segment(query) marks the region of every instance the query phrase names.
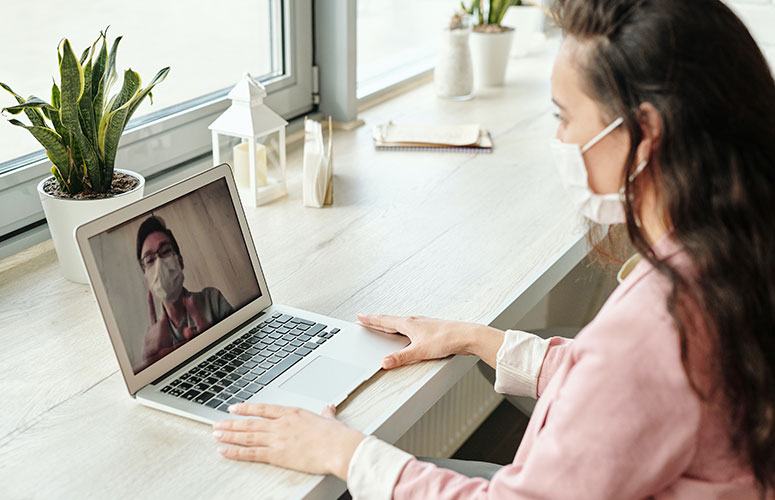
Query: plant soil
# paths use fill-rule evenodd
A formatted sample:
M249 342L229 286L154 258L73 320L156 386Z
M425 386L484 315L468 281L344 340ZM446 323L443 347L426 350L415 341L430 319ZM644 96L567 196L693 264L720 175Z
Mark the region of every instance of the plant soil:
M61 189L55 178L51 177L44 184L43 188L44 192L52 196L60 198L79 200L89 200L109 198L115 196L128 192L135 188L139 185L139 179L124 173L114 171L111 187L107 192L99 193L92 190L90 186L85 185L83 191L74 195L69 194Z
M483 24L479 25L475 25L473 29L475 32L484 33L499 33L513 30L513 28L499 25L495 24Z

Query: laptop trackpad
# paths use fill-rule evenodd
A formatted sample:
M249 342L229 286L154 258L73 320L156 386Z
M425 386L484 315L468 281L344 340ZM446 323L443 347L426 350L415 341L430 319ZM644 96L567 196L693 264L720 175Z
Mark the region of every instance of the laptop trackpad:
M311 398L329 403L346 391L354 389L363 378L365 368L320 355L279 387L284 390L300 394Z

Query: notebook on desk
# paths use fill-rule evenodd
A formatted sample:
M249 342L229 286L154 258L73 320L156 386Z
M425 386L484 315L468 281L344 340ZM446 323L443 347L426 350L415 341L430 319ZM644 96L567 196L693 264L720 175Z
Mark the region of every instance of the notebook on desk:
M375 149L381 151L424 151L447 152L478 152L491 153L493 148L491 134L476 124L450 125L428 125L406 124L399 125L389 122L374 127L373 138Z
M222 164L77 228L76 236L86 269L129 393L142 404L209 423L226 417L239 418L226 412L230 404L246 401L301 407L319 413L326 404L337 404L379 370L382 357L409 344L405 337L382 334L336 318L273 303L229 166Z

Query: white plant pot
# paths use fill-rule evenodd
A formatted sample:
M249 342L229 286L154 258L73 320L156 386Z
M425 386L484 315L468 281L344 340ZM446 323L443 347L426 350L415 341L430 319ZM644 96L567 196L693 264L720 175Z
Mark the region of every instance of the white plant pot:
M482 33L474 31L470 36L474 77L476 87L503 85L513 37L514 30L494 33Z
M37 189L60 264L60 268L65 278L71 281L79 283L88 283L88 278L75 238L74 231L80 225L142 198L144 190L145 180L140 174L115 168L115 172L122 172L138 179L140 183L133 190L110 198L91 200L79 200L55 197L44 192L43 186L51 177L46 178L38 184Z
M524 6L515 6L508 9L503 19L503 23L514 27L515 31L511 51L511 57L523 57L529 54L532 46L535 42L535 37L541 30L544 15L540 8L533 6L522 5Z

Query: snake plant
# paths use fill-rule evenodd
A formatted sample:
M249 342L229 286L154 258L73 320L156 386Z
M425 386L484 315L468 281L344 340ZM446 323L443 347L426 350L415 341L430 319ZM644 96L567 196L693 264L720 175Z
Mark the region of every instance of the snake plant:
M115 159L121 135L127 123L146 96L152 101L152 89L167 77L169 67L160 70L147 87L142 88L139 74L131 69L125 70L121 90L108 98L118 76L116 69L116 55L121 36L115 39L108 53L106 32L101 32L96 41L77 58L67 38L57 48L61 84L53 83L50 103L32 95L25 100L2 81L0 86L13 95L18 104L4 108L3 112L18 115L23 112L29 120L29 125L10 117L11 124L27 129L44 148L52 164L51 171L63 192L73 195L86 190L102 193L109 191L112 183ZM101 40L101 48L96 49Z
M485 22L485 11L482 0L473 0L471 6L467 8L462 1L461 6L468 14L473 16L476 11L478 19L478 25L495 25L499 26L509 7L514 6L520 6L523 2L520 0L490 0Z

